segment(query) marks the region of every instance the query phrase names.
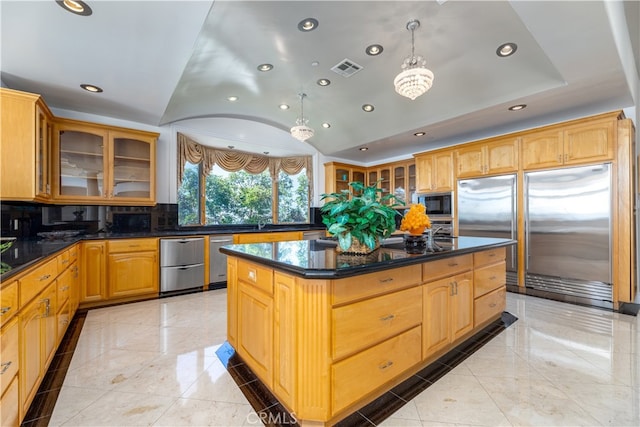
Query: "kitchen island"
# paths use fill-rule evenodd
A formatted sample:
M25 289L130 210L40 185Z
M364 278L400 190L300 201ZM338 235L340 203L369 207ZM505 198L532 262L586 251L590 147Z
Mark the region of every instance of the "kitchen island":
M240 357L262 382L295 417L301 425L332 425L425 367L500 317L505 307L506 291L506 248L515 240L471 237L460 237L436 242L434 246L422 254L407 254L402 243L386 244L369 256L354 256L335 253L335 244L319 241L297 241L224 246L220 251L228 255L228 341Z

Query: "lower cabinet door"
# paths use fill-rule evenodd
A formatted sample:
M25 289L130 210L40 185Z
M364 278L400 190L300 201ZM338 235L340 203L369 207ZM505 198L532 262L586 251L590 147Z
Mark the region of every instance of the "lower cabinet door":
M261 380L270 388L272 387L273 361L273 299L252 285L241 282L238 291L239 320L238 337L238 350L240 355L247 363Z
M423 292L424 303L423 322L423 332L424 336L423 345L423 358L426 358L449 344L451 340L450 331L450 310L449 305L452 294L452 278L445 278L425 285Z
M154 250L149 252L121 253L108 254L108 274L109 278L108 289L109 298L123 297L158 292L158 271L157 254Z
M20 404L22 413L26 412L35 394L42 379L42 371L44 352L42 346L42 340L44 327L41 318L43 314L42 303L37 299L19 313L20 333L20 365L19 376L21 384Z

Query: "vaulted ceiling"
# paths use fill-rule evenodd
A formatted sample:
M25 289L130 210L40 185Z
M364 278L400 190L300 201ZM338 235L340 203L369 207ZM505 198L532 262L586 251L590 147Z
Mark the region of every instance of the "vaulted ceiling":
M241 149L282 155L314 152L363 164L380 162L447 145L572 118L634 106L640 66L639 2L571 1L233 1L86 1L93 11L89 17L66 12L54 1L4 1L0 1L1 29L1 80L6 87L40 93L53 109L78 111L156 126L172 126L208 145L233 145ZM422 24L415 32L415 53L423 55L435 75L433 88L413 101L394 92L393 81L404 58L411 53L411 35L405 24L415 18ZM304 114L316 134L304 144L288 134L300 113L299 93L305 93ZM362 68L348 78L330 70L345 58ZM496 56L496 49L504 42L516 42L518 51L507 59ZM314 31L301 32L297 24L307 18L315 18L319 23ZM384 51L375 57L365 54L366 46L379 43ZM84 82L102 87L103 93L87 93L79 87ZM273 65L272 71L260 72L257 67L265 62ZM507 108L515 104L527 104L526 109L514 112ZM376 107L371 113L362 110L363 103ZM329 86L317 85L318 79L330 79ZM288 110L279 109L280 104L290 105Z

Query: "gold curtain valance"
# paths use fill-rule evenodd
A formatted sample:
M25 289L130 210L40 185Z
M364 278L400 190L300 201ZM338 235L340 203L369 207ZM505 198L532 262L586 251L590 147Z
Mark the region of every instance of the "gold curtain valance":
M177 133L178 147L178 186L181 185L185 165L187 161L193 164L202 163L202 174L208 176L215 164L229 172L244 170L255 175L261 173L268 168L272 180L276 181L280 170L290 175L296 175L305 167L308 180L310 201L313 197L313 185L312 156L302 156L278 158L249 153L206 147L201 145L185 135Z

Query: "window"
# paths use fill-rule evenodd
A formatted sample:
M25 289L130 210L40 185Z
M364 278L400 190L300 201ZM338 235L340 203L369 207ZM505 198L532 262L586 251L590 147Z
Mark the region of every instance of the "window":
M274 158L203 147L179 135L179 165L185 165L179 171L180 180L178 191L178 215L179 225L210 225L292 223L309 223L311 176L309 169L311 162L310 157ZM215 150L214 154L203 152L208 149ZM215 159L215 164L207 165L207 161L214 162L210 159ZM226 167L221 167L219 162Z

